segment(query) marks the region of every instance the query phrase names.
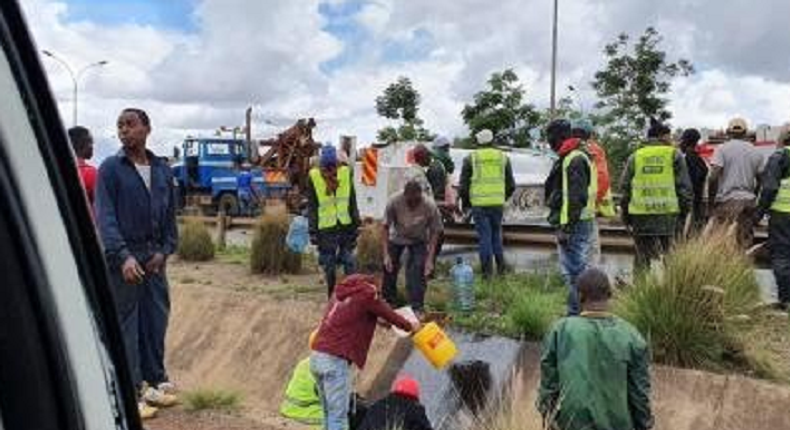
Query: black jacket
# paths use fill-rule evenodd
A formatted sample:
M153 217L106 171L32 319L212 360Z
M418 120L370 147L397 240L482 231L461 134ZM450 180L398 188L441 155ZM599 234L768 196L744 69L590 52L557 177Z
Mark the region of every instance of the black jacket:
M591 178L591 171L589 163L582 157L577 157L570 162L567 173L568 179L569 226L578 223L582 212L591 197L588 192ZM544 185L544 197L546 204L550 211L548 221L553 226L560 226L563 201L563 189L562 182L563 174L562 167L565 157L572 151L566 151L556 160Z
M776 151L769 159L763 172L761 183L762 186L758 202L758 217L762 218L766 213L770 213L768 246L773 254L786 256L790 254L790 214L776 212L772 212L770 208L774 201L779 191L781 180L790 175L790 157L785 149L783 148Z
M374 404L368 409L364 419L358 430L389 430L393 429L406 430L432 430L432 426L427 417L424 407L417 401L395 394L391 394Z
M465 208L472 208L470 195L471 181L473 173L473 169L471 159L471 155L464 158L461 173L459 187L459 195ZM505 172L505 193L506 201L512 196L515 191L516 185L511 163L509 158L507 156Z
M310 235L312 236L318 233L318 201L312 180L308 177L306 182L307 186L305 192L308 202L308 206L307 215ZM348 226L342 226L338 225L328 231L332 232L341 231L356 231L361 224L355 191L353 173L352 171L351 175L349 212L352 223Z

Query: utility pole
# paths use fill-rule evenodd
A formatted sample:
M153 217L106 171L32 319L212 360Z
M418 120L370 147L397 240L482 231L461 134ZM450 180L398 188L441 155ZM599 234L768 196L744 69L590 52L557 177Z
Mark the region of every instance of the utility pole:
M72 110L72 126L76 126L78 123L78 83L83 73L89 69L95 67L101 67L107 65L108 61L103 60L89 64L80 69L75 73L73 68L63 59L52 52L47 50L41 51L47 56L58 62L60 64L67 70L72 81L73 86L72 103L73 101Z
M553 18L552 45L551 75L551 85L550 108L550 115L553 120L556 113L556 78L558 34L558 0L554 0L553 5L554 5Z

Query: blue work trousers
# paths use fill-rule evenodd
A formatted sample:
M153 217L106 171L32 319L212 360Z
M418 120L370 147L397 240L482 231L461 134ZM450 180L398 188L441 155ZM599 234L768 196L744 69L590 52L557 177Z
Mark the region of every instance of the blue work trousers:
M503 264L504 260L502 233L503 207L472 207L472 213L473 219L479 242L479 256L481 265L490 267L491 256L495 257L498 265Z
M560 267L561 273L568 288L568 310L567 312L569 316L580 314L580 304L578 287L576 280L581 273L588 268L589 264L591 240L594 230L594 223L591 221L581 221L566 228L567 240L563 243L558 243L558 250Z

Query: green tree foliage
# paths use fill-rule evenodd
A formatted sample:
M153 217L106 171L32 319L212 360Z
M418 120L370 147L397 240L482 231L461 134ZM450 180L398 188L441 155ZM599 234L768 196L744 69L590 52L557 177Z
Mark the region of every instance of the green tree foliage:
M691 74L695 71L690 61L683 59L673 62L668 59L665 51L660 48L663 38L654 27L648 27L635 43L631 45L631 38L626 34L620 34L616 41L606 46L604 52L607 62L604 68L596 73L592 85L600 99L596 106L598 112L593 121L599 126L602 143L607 147L610 163L615 174L620 172L630 151L630 146L641 140L650 117L655 117L663 121L670 120L671 114L666 108L668 103L667 96L674 78Z
M488 81L488 89L475 94L473 104L464 106L461 114L472 135L484 129L490 129L501 142L520 147L530 146L531 140L529 129L539 126L541 115L535 110L534 106L525 101L526 92L520 83L517 75L511 68L501 72L493 73Z
M400 77L396 82L389 85L381 96L376 98L376 108L379 115L388 119L401 122L398 127L390 126L381 129L378 133L378 139L383 142L391 143L399 141L427 141L433 138L429 130L423 127L424 123L418 115L421 98L419 93L413 86L411 80L406 77Z

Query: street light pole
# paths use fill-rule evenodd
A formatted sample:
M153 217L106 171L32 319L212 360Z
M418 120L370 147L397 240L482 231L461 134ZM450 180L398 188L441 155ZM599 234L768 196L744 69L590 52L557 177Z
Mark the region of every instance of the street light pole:
M104 60L92 63L85 66L80 69L75 73L73 68L66 61L50 51L44 49L43 53L63 66L68 72L73 84L72 100L73 104L72 121L72 125L75 126L78 124L78 101L79 81L84 72L91 68L104 66L108 64L108 61Z
M554 6L553 20L552 43L551 77L550 115L553 120L556 113L556 79L557 57L558 22L558 0L554 0L553 4Z

